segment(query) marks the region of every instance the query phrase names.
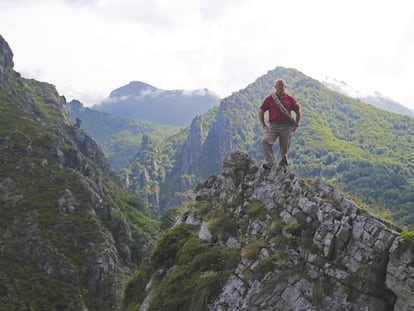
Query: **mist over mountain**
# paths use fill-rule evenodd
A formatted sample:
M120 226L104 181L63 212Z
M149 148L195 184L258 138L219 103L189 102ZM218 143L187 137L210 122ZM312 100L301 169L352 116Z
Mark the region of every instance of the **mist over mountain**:
M380 92L376 91L371 94L364 94L354 89L344 82L331 77L326 77L322 83L329 88L342 94L347 95L356 99L359 99L376 107L391 112L410 116L414 116L414 111L387 97L383 96Z
M197 115L203 114L220 102L220 98L214 93L206 89L194 90L165 90L159 89L143 82L133 81L126 85L112 91L109 97L99 104L92 107L92 109L109 113L114 116L132 119L140 119L165 125L188 126L193 118Z

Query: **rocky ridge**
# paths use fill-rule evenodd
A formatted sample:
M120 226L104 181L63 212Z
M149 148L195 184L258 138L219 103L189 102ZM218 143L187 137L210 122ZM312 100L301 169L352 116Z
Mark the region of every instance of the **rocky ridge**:
M304 180L290 172L284 172L277 168L270 170L259 169L247 154L240 152L228 153L224 161L222 173L217 176L212 176L199 184L196 203L175 227L176 232L188 225L193 226L197 237L210 248L231 249L238 251L239 255L228 257L227 261L237 261L233 266L224 266L218 261L211 262L204 270L200 267L201 258L203 247L199 245L191 258L184 265L182 258L194 242L194 236L183 242L175 254L175 260L168 265L160 264L156 267L157 273L147 288L151 293L139 310L164 310L157 299L153 298L155 307L149 301L163 290L163 298L168 297L168 283L175 279L182 269L193 269L195 264L197 273L226 276L217 288L207 287L211 291L201 292L208 297L201 305L198 310L258 310L329 310L406 311L414 309L414 300L411 294L414 289L414 245L400 237L400 229L387 221L369 213L339 191L319 180ZM190 302L183 300L174 304L172 297L179 295L175 290L171 297L171 306L181 308L195 303L194 297ZM153 260L160 257L156 251ZM185 294L191 297L193 289Z

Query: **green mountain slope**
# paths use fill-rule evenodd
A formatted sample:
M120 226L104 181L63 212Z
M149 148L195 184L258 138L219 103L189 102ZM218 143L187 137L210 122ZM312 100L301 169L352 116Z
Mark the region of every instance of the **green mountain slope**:
M295 89L295 94L302 104L305 124L298 133L292 149L292 157L298 170L308 176L320 175L327 179L341 186L347 191L362 198L369 203L384 206L392 210L396 219L409 226L414 226L414 217L410 214L411 204L414 200L414 168L413 164L414 156L414 118L399 115L377 109L372 106L326 90L310 93L298 83L292 82L300 88Z
M65 108L65 101L52 85L22 78L13 70L12 51L0 35L0 310L121 310L124 287L129 275L147 254L159 224L141 199L122 190L121 184L110 168L103 154L96 144L83 130L72 123Z

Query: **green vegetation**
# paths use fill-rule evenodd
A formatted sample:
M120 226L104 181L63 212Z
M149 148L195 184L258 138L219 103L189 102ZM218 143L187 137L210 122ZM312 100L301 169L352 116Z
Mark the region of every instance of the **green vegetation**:
M14 263L1 263L0 268L0 310L80 310L86 307L90 310L96 310L109 311L111 308L95 299L87 291L76 284L71 284L55 278L46 276L43 272L30 266L25 266L18 261Z
M264 203L260 201L252 201L247 207L247 208L246 212L250 219L258 219L262 220L265 218L266 212L266 208Z
M134 230L141 230L155 234L156 234L160 227L160 221L154 211L150 209L148 205L138 196L134 194L128 193L119 192L115 194L116 200L117 205L121 207L121 217L125 217L127 219L129 227Z
M239 250L226 248L215 244L211 245L204 241L199 239L197 235L198 226L181 223L164 232L158 240L151 255L151 262L138 271L127 287L125 299L126 303L130 308L139 306L144 299L143 290L150 277L146 271L166 271L162 277L156 275L153 281L154 291L153 298L149 310L157 311L170 310L207 310L207 305L220 290L240 259Z
M154 247L151 258L152 262L156 264L167 268L173 265L177 260L178 253L183 246L191 235L195 234L196 226L187 224L181 224L166 231L157 241Z
M261 258L260 263L260 268L259 275L263 276L268 272L272 271L276 269L287 268L290 264L289 260L289 256L282 250L276 250L275 252L270 255L266 257Z
M255 260L259 254L262 247L261 242L262 241L255 240L253 241L252 241L245 246L242 252L243 259L244 258L248 260Z
M403 238L403 239L413 243L414 245L414 231L403 231L401 234L401 238Z
M401 234L401 238L407 242L409 243L400 243L397 248L397 249L393 251L393 256L397 256L396 257L401 259L401 257L404 253L407 259L407 255L411 257L413 253L414 255L414 231L410 231L404 230ZM406 259L402 260L405 261Z
M414 119L377 109L369 105L338 94L324 88L315 81L311 84L313 89L304 88L305 80L307 85L311 83L310 79L304 77L299 81L293 81L293 93L302 105L303 119L303 125L295 135L292 148L292 160L298 172L306 176L321 175L328 181L340 186L352 195L362 197L365 203L384 206L391 210L394 217L400 223L412 226L414 222L413 214L409 212L409 204L413 199L412 195L414 188L413 178L414 174L414 166L411 164L414 158L413 147Z
M145 289L151 277L154 272L153 267L148 261L144 261L141 265L136 271L132 273L130 278L125 289L123 301L124 303L124 309L128 311L134 311L138 310L141 302L145 299L146 293Z
M237 225L232 217L227 213L222 212L224 213L218 213L217 217L210 220L208 228L212 233L214 235L219 239L224 241L229 237L234 235L237 231Z
M207 305L210 301L221 289L232 270L239 261L239 257L238 250L230 249L217 246L207 246L205 242L200 240L193 233L187 237L178 252L174 262L176 266L168 271L166 275L158 286L157 290L149 310L156 310L158 311L175 309L180 310L207 310ZM178 233L175 240L182 239L181 230L171 230ZM187 226L182 224L176 227L182 227L186 231ZM153 254L157 254L156 248ZM175 252L171 252L172 257Z

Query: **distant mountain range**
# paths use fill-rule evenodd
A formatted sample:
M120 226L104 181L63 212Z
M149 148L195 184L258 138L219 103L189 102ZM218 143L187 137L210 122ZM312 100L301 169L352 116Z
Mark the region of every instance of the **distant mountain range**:
M180 126L163 125L153 122L137 119L131 119L122 117L118 117L111 114L86 107L80 102L75 99L65 105L70 114L72 121L75 123L80 121L80 126L90 135L95 139L107 158L110 165L115 172L120 173L140 147L143 135L150 135L160 140L162 140L176 133L180 130Z
M379 91L374 92L370 95L364 94L356 90L343 81L341 81L331 77L326 77L322 83L330 89L340 93L362 101L381 109L395 113L411 116L414 116L414 111L383 95Z
M166 125L188 126L196 115L200 115L206 112L212 107L219 104L220 98L214 93L206 89L192 90L162 90L143 82L133 81L126 85L112 91L109 97L99 104L90 107L95 110L109 113L114 116L132 119L139 119Z

